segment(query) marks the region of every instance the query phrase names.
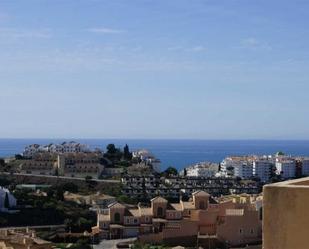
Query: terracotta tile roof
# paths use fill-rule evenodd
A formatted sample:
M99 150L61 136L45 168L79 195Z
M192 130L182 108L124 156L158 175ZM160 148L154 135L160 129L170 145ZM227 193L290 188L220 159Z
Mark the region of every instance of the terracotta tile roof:
M146 207L142 207L141 209L140 207L140 212L141 216L149 216L154 215L152 213L152 209L149 207L150 208Z
M199 191L195 191L194 193L191 194L194 196L211 196L206 192L201 190L197 190Z
M151 202L156 202L161 203L164 202L162 203L167 203L168 201L162 197L161 196L157 196L159 197L156 197L152 199L151 198Z
M125 206L123 204L116 202L112 203L107 207L110 208L125 208Z
M172 203L171 205L174 209L178 211L182 211L183 210L182 207L181 203Z
M184 207L184 209L195 209L195 207L193 203L194 202L182 202L182 203Z
M130 209L128 210L132 215L132 216L136 217L140 217L140 213L139 209Z

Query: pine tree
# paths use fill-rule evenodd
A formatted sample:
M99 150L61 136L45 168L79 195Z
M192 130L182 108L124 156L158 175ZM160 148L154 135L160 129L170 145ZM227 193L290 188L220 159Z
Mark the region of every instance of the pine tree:
M129 160L133 159L132 158L132 155L129 150L129 146L126 144L123 151L123 155L124 159Z

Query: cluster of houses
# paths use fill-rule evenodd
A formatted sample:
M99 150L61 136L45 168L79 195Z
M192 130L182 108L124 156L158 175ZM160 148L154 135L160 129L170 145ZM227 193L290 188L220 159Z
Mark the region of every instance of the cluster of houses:
M33 144L26 147L23 153L23 157L20 161L18 172L21 173L43 175L57 175L73 177L83 177L90 176L93 178L98 178L101 176L111 176L123 174L123 168L115 167L110 167L111 163L104 155L103 151L99 149L91 150L88 145L83 144L72 141L70 142L64 142L60 144L53 144L45 145ZM137 163L138 169L139 170L141 166L151 169L151 172L160 172L160 160L156 158L153 154L143 148L132 153L133 160L134 158Z
M46 152L36 152L32 157L27 159L21 160L18 170L21 174L22 173L41 175L57 175L73 177L83 177L90 176L94 178L97 178L101 176L104 169L104 162L102 162L103 156L102 152L84 152L74 153L70 152L66 153L58 154Z
M220 163L203 162L187 167L179 173L188 177L206 177L204 178L213 177L235 177L243 179L259 179L261 182L266 183L270 182L272 177L279 176L283 179L287 179L309 175L309 157L293 156L288 156L278 152L276 155L260 156L256 155L244 156L231 156L227 157Z
M141 242L148 243L186 244L190 245L203 244L203 240L211 240L217 243L224 243L228 245L242 245L260 242L262 229L261 218L262 196L256 195L235 195L218 198L214 198L204 191L195 191L187 202L180 199L178 203L172 203L160 196L152 199L149 206L142 206L140 203L136 206L130 206L115 202L111 204L105 209L101 209L98 213L97 227L93 227L93 232L103 239L111 239L133 237L138 237Z
M47 152L60 154L58 153L73 153L86 152L90 152L90 150L89 146L84 144L78 143L74 141L69 141L71 142L64 142L60 144L56 144L50 143L52 144L44 145L34 144L26 146L23 153L23 157L30 158L34 155L38 153Z
M139 163L143 163L146 165L151 165L152 168L154 172L160 172L160 167L161 161L155 157L152 153L145 149L140 149L142 150L139 150L132 152L132 157L138 159Z
M183 170L180 173L180 175L188 176L189 177L215 177L219 170L219 165L218 163L206 162L201 162L187 167Z
M243 156L229 157L225 158L221 164L221 173L226 176L230 176L239 177L243 179L249 179L253 177L258 177L261 181L266 183L270 181L271 177L275 175L279 176L283 179L288 179L303 176L309 175L309 157L298 157L288 156L278 153L273 156Z
M134 199L141 200L152 198L159 195L169 199L177 199L181 196L188 197L194 192L199 190L203 190L215 196L244 193L253 194L257 194L261 192L261 184L256 181L240 181L236 178L230 177L199 177L177 176L164 177L157 174L152 174L150 175L125 175L121 178L122 186L122 193L125 195Z

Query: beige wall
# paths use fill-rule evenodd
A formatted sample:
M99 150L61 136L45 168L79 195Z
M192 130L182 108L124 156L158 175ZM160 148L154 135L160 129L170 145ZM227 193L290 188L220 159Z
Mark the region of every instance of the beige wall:
M244 210L244 215L240 216L228 216L224 217L223 222L218 226L217 231L217 235L219 239L223 241L228 241L229 245L234 245L245 244L258 241L261 237L261 233L262 227L261 221L259 219L259 211Z
M151 205L153 216L154 217L165 217L166 213L166 211L167 203L165 202L152 202ZM158 209L159 207L162 208L163 214L164 215L160 216L158 214Z
M307 184L309 181L309 177L301 179L295 180L274 184L264 186L263 195L264 195L263 204L263 249L308 249L309 247L308 235L309 227L309 187Z
M193 198L194 205L196 209L206 209L208 208L208 204L209 198L205 196L202 196L194 195Z
M109 213L110 211L110 222L112 223L116 223L115 221L114 217L115 219L115 214L118 213L120 214L120 221L118 222L117 223L122 224L124 223L124 216L125 208L115 208L111 207Z
M198 227L197 223L189 220L182 220L179 222L179 226L177 229L173 228L172 229L166 228L163 229L163 239L171 238L176 237L180 237L192 236L196 236L198 232Z

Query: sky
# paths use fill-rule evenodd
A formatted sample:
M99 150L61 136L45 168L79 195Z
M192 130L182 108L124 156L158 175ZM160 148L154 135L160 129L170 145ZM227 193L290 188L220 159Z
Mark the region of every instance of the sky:
M309 139L309 1L270 0L109 0L0 0L0 138L91 138L196 139Z

